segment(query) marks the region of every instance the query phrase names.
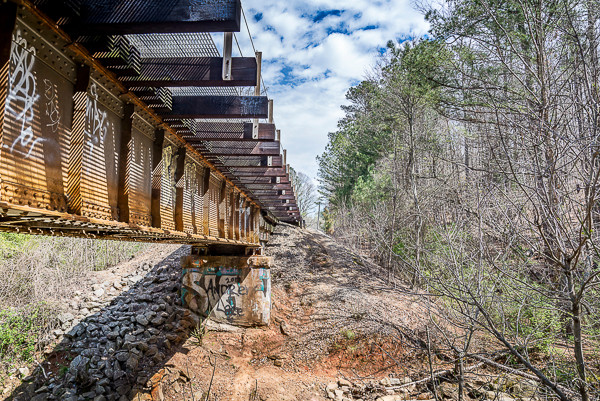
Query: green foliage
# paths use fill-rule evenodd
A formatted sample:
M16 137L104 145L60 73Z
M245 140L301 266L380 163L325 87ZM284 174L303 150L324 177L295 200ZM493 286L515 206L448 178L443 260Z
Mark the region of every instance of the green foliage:
M31 306L23 310L11 309L0 310L0 359L3 365L11 365L20 361L28 362L32 362L34 358L37 344L47 318L44 303L39 305Z
M21 234L0 232L0 258L5 259L10 258L21 252L25 249L35 244L36 240L36 237Z
M201 346L203 345L203 341L207 333L204 323L200 323L194 328L190 334L192 343L197 346Z
M347 329L343 329L341 332L342 336L346 339L349 340L353 340L355 337L356 339L356 334L353 330Z
M369 171L368 175L362 176L357 179L352 196L352 200L361 205L368 205L389 199L391 192L391 176L387 170L376 170L374 165L369 166Z

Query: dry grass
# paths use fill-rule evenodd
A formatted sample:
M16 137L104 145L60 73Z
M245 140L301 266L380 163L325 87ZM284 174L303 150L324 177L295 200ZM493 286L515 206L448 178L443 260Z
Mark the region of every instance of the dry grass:
M63 308L63 301L71 296L79 287L82 280L92 272L105 269L132 258L135 254L146 248L146 244L129 242L107 241L71 238L47 237L0 233L0 311L0 364L5 365L17 362L23 358L19 351L20 347L35 345L40 346L39 340L45 337L56 326L57 316ZM24 338L17 338L15 333L26 331Z

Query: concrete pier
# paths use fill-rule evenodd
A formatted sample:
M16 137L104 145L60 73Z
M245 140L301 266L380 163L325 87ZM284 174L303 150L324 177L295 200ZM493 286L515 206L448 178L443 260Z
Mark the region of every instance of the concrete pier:
M271 281L270 268L273 258L264 256L210 256L191 255L182 258L182 301L191 311L203 317L208 317L217 322L241 326L261 326L268 325L270 321L271 299Z

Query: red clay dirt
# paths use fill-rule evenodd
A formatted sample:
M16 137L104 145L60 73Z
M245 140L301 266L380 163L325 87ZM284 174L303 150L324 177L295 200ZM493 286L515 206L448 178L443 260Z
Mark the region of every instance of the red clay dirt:
M204 400L210 391L209 400L327 400L326 383L342 378L358 383L389 376L396 377L417 376L426 369L426 360L420 347L411 344L411 338L424 327L426 314L418 306L416 299L397 291L390 291L384 280L385 274L380 268L335 243L323 234L281 225L267 248L267 254L274 257L271 325L267 327L242 329L222 326L208 324L204 333L194 331L149 383L153 392L138 395L134 400Z

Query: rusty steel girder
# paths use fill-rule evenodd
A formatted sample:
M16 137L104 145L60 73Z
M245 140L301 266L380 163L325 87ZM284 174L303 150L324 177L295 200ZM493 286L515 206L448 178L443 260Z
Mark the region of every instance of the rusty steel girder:
M5 105L0 110L0 231L23 232L38 234L197 244L223 243L244 246L256 246L267 238L273 227L264 221L258 204L229 180L212 164L96 62L38 15L12 3L0 4L0 102Z

